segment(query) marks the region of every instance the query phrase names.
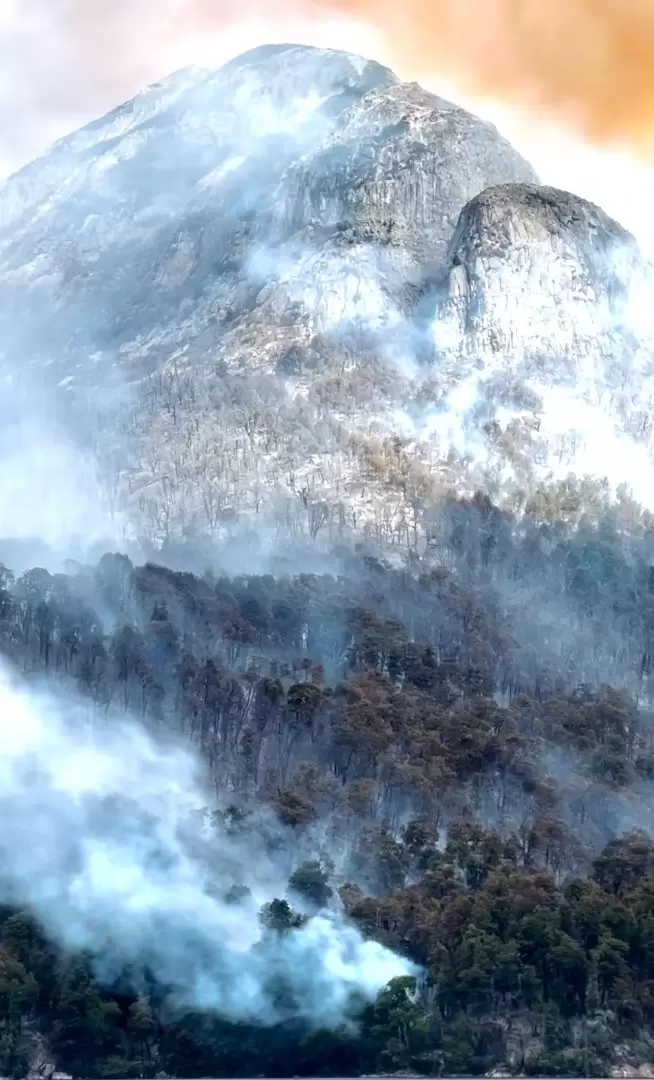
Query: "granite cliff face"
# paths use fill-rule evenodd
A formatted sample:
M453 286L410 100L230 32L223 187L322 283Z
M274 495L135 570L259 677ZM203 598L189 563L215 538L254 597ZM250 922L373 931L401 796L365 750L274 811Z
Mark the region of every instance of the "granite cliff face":
M625 301L624 284L638 265L639 253L630 235L595 206L566 193L544 187L523 184L491 187L470 201L463 210L452 239L446 298L437 311L442 333L459 339L461 352L473 359L490 355L500 355L509 370L524 364L530 371L549 359L557 359L575 381L583 360L599 349L607 360L620 342L621 306Z
M420 544L427 533L422 511L436 490L453 481L496 487L528 470L550 450L522 437L522 450L506 449L500 406L524 432L545 407L538 390L552 378L579 390L579 371L590 381L606 371L642 371L648 360L625 315L626 284L643 266L633 240L599 210L571 196L538 187L532 170L492 127L415 85L401 83L387 68L354 56L293 45L254 50L217 71L181 71L59 144L0 188L0 349L7 390L3 407L5 432L10 432L25 401L49 422L48 462L72 437L75 447L58 469L60 517L74 507L68 531L105 528L107 511L115 528L154 543L181 537L241 535L244 527L312 540L365 534L382 543ZM73 458L84 447L86 505L79 504ZM61 473L70 470L70 496L61 497ZM26 488L44 476L42 455Z
M607 478L613 491L623 483L634 486L637 496L651 505L651 419L653 405L651 292L654 279L632 236L597 207L568 193L530 184L492 186L470 201L462 212L450 245L449 269L427 304L427 316L433 332L435 356L453 372L453 395L461 407L446 405L446 414L459 423L458 444L482 461L487 479L511 472L526 487L536 477L561 480L569 473Z

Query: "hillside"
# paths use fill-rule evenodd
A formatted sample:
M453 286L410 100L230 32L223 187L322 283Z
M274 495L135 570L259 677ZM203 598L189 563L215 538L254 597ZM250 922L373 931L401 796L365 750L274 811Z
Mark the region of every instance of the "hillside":
M2 413L8 447L23 442L20 466L33 497L22 497L22 529L65 544L72 534L137 537L156 544L194 534L223 535L264 523L285 537L313 537L327 518L331 535L399 529L405 500L389 511L385 481L367 465L391 432L398 409L420 392L413 378L419 362L411 315L429 277L442 273L458 215L468 200L492 184L535 179L530 169L492 128L414 85L403 85L384 67L344 54L290 46L257 50L217 71L181 71L56 146L47 156L24 169L0 188L0 322L3 370L10 379Z
M513 520L480 497L444 507L440 569L411 574L353 555L340 576L197 577L113 555L64 575L2 572L0 649L23 679L19 729L5 676L0 681L1 776L0 907L0 1067L6 1076L55 1065L76 1077L353 1075L409 1069L425 1075L481 1075L500 1069L516 1075L606 1076L653 1060L651 896L654 883L651 802L653 766L651 536L625 546L616 522L546 532L532 519ZM507 611L508 589L521 578L545 585L560 619L549 634L517 606ZM189 745L203 760L201 787L187 750ZM620 685L629 671L635 693Z
M538 188L532 170L490 126L371 62L341 53L282 45L253 51L217 71L181 71L72 136L0 188L0 322L3 372L11 379L4 401L5 442L23 444L20 465L32 497L22 497L21 529L69 546L72 533L154 544L256 534L276 548L365 538L386 548L424 547L430 529L424 505L451 485L520 506L539 484L562 481L569 472L636 482L638 498L648 500L651 441L648 306L640 301L648 272L631 237L597 208L562 192Z

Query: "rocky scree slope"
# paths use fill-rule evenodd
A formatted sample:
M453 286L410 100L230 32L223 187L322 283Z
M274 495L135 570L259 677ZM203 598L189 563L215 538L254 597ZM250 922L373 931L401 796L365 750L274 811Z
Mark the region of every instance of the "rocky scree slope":
M1 417L9 441L18 399L59 422L56 439L73 439L95 468L88 521L111 515L114 528L159 544L171 538L229 535L250 528L312 541L364 533L381 544L422 545L429 532L427 506L448 483L483 484L496 495L575 465L580 439L538 423L582 395L607 387L618 438L649 463L649 428L630 398L649 372L650 353L631 325L631 279L646 281L646 269L631 237L596 208L563 193L540 188L531 168L491 126L370 61L343 53L295 46L257 48L216 71L190 70L178 73L58 144L0 188L0 372L10 379Z

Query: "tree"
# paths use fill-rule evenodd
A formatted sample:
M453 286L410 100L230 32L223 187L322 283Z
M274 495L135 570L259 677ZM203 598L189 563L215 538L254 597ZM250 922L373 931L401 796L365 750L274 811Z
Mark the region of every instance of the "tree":
M299 895L313 907L319 909L327 906L333 894L333 890L329 884L329 870L324 864L317 860L309 860L300 864L292 874L289 880L289 890Z
M285 936L293 930L302 926L305 921L304 917L293 911L291 907L286 900L275 899L263 905L259 914L259 921L265 930L281 937Z
M18 1077L25 1074L24 1070L28 1064L25 1044L22 1037L27 1016L37 1003L39 987L36 981L20 962L4 947L0 947L0 1059L5 1075Z
M376 1042L381 1065L394 1070L412 1068L426 1050L428 1024L424 1010L421 1006L415 979L410 977L394 978L379 994L375 1003L366 1010L363 1017L364 1037Z

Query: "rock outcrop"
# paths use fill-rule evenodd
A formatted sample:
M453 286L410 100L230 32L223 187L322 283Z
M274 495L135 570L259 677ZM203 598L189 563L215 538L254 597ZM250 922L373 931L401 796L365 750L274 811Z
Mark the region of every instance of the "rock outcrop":
M559 366L558 376L575 381L590 354L599 352L606 361L615 356L615 349L628 349L625 321L632 283L644 264L633 237L595 205L564 192L534 185L515 184L489 188L471 200L462 211L452 242L445 292L437 307L437 334L447 339L449 348L458 340L461 354L476 359L497 355L510 371L521 365L530 370L555 361Z
M652 475L651 418L654 407L653 357L654 325L650 305L654 278L633 237L595 205L565 192L529 184L490 187L466 204L451 242L448 271L425 306L425 316L433 336L434 362L450 374L444 413L455 418L456 442L462 452L472 447L478 459L485 458L485 471L499 477L509 461L523 483L536 476L563 479L568 472L608 479L614 491L624 482L649 504ZM459 411L451 408L453 399L465 403Z

